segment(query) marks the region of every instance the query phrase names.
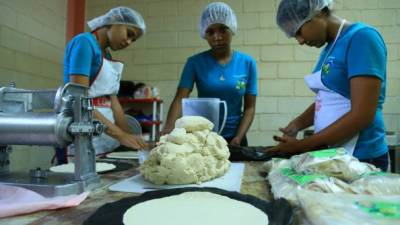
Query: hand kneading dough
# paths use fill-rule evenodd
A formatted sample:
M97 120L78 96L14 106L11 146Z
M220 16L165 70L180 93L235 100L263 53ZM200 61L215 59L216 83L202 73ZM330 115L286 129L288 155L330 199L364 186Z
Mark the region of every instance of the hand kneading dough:
M171 133L160 138L160 145L155 148L151 151L148 159L141 165L140 170L145 179L156 184L182 184L199 183L219 177L223 175L228 171L230 163L228 159L229 157L229 150L227 146L227 142L220 136L214 132L212 132L208 129L200 130L194 127L190 128L197 131L190 132L183 128L175 128ZM199 127L206 127L205 124L200 124ZM209 121L203 118L206 122Z
M247 224L252 225L268 225L268 216L259 209L250 204L219 195L207 192L186 192L182 194L143 202L130 208L124 213L123 220L124 225L189 225L243 225Z
M67 163L69 164L64 164L56 166L50 168L50 171L60 173L74 173L74 163ZM96 162L96 172L101 172L113 170L113 169L117 167L115 165L110 163Z

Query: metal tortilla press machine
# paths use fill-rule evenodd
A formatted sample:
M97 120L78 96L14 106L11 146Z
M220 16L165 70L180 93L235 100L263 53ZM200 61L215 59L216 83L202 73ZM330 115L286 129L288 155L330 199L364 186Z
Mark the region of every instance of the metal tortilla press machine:
M95 169L95 151L92 145L92 137L103 132L104 126L92 117L93 106L86 87L76 84L69 83L57 90L27 90L10 87L0 87L0 184L19 186L32 190L46 197L61 196L80 193L100 186L100 180ZM10 163L9 156L12 151L11 145L31 145L64 147L72 143L74 144L75 153L74 163L76 168L73 174L61 173L55 173L37 168L24 173L18 172L10 172Z

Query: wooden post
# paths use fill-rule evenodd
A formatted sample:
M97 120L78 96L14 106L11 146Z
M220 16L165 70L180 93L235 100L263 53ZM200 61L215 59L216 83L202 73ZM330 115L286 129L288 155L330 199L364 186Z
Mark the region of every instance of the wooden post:
M67 15L66 36L66 43L71 40L74 36L80 33L84 32L85 15L86 5L86 0L68 0L67 3Z

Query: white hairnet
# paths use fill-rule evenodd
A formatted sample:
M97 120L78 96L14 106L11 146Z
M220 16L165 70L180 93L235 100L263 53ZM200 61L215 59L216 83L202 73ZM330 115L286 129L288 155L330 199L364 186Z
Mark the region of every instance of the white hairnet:
M279 5L277 16L276 20L279 27L285 32L288 37L294 37L303 24L311 19L320 12L326 7L331 8L333 4L333 0L282 0Z
M118 24L122 24L131 26L139 28L142 32L142 34L144 34L146 30L145 22L144 21L142 16L136 11L130 8L126 7L117 7L112 9L105 14L101 16L95 18L87 22L88 25L91 31L93 31L101 27L108 25Z
M229 28L232 32L234 34L236 33L237 29L237 21L236 16L232 9L231 10L230 6L225 3L221 2L213 2L215 3L210 3L203 11L200 20L199 28L200 30L200 34L202 38L205 38L205 34L207 29L210 25L217 24L223 24Z

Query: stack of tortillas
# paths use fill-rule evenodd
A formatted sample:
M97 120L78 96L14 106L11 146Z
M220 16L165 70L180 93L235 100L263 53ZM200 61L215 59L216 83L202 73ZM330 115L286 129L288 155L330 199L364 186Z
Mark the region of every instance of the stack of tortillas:
M107 158L122 159L137 159L139 156L139 152L137 151L122 151L120 152L112 152L106 155Z

